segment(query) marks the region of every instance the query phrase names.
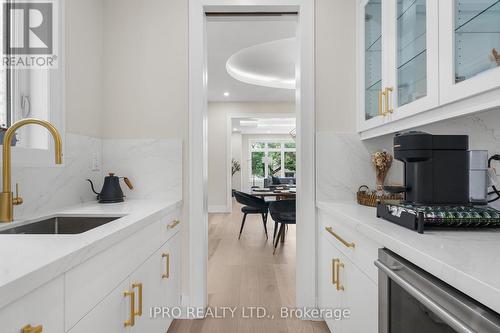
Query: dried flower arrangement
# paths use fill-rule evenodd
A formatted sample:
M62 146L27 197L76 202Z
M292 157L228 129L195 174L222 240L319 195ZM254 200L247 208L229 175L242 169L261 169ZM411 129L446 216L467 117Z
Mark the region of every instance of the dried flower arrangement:
M496 49L494 48L492 51L492 57L495 62L496 60L497 65L500 66L500 55Z
M357 202L362 205L376 207L378 203L391 202L391 201L398 202L404 198L401 194L393 194L385 192L383 188L387 175L393 163L393 156L385 150L376 152L371 157L371 161L376 171L377 190L372 190L367 186L361 186L357 193Z
M393 161L393 156L385 150L376 152L372 155L372 163L375 168L376 172L377 189L382 190L386 178L390 168L391 168Z

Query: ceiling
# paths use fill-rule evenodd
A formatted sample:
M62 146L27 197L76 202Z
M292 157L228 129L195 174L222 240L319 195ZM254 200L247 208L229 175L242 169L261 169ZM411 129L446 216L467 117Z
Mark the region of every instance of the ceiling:
M273 118L269 117L261 118L256 117L254 118L245 117L241 118L232 118L232 128L233 132L239 132L242 134L288 134L296 128L296 118L293 116L287 117Z
M245 57L239 57L239 64L243 64L248 68L255 70L261 75L269 69L276 60L270 60L271 64L264 62L272 54L276 54L273 50L264 52L259 58L254 51L257 45L295 37L296 29L296 16L274 16L270 17L209 17L207 24L208 46L208 100L214 102L243 102L288 101L293 102L295 98L295 90L291 89L267 87L240 81L228 74L226 67L228 60L237 53L249 47L250 54ZM282 61L289 61L290 55L283 53L288 56ZM282 72L282 68L277 69Z

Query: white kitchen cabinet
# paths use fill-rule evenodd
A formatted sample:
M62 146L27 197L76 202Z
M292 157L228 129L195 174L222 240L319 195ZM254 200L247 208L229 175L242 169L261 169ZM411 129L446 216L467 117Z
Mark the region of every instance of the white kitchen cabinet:
M358 121L360 132L434 108L439 104L438 39L438 3L433 0L365 0L358 5L358 83L360 107Z
M125 296L125 291L130 291L129 281L127 280L119 284L111 293L106 296L102 302L98 304L95 308L75 325L69 332L72 333L106 333L110 332L117 333L130 332L130 327L125 327L125 321L130 320L131 318L131 299L129 296Z
M180 235L178 234L171 239L158 251L145 262L130 278L130 285L138 291L138 285L142 286L142 308L139 309L142 314L136 318L132 331L137 333L146 332L165 332L173 319L169 317L164 318L160 315L155 318L150 316L150 310L154 307L164 307L170 310L174 307L180 306L180 260L179 256L180 252Z
M370 333L374 333L378 332L378 286L371 280L353 263L345 257L341 256L340 260L342 265L339 274L339 278L344 287L342 298L342 308L350 310L350 318L342 321L342 331L346 333L357 332Z
M500 2L492 0L439 0L440 18L440 55L441 103L445 104L466 98L500 87Z
M165 248L161 250L161 256L166 266L165 267L166 271L163 272L162 287L165 292L166 297L164 304L170 308L181 306L181 290L180 292L181 286L181 235L179 233L168 242Z
M115 289L107 296L69 331L72 333L89 332L97 333L122 332L141 333L145 332L152 333L166 333L172 319L159 317L153 319L150 315L150 308L155 307L166 307L179 306L180 292L180 234L176 233L161 248L156 251ZM135 302L131 303L132 297Z
M386 50L383 46L387 37L384 33L385 16L383 15L386 11L385 7L386 3L379 0L364 0L359 3L357 12L358 22L358 99L359 103L358 122L360 131L383 125L387 119L383 116L382 103L382 92L388 85L386 72L387 72Z
M388 122L407 117L437 107L439 103L439 38L438 1L432 0L386 0L387 20L386 30L387 40L386 46L387 50L387 85L385 89L386 98L384 107L389 111L386 115Z
M341 255L339 251L326 240L325 235L321 234L319 240L318 263L318 298L319 308L324 310L333 309L339 309L341 306L341 301L342 293L337 290L334 278L335 261L340 259ZM328 325L331 330L337 332L341 331L342 322L338 320L325 319Z
M25 326L30 325L34 328L42 326L43 332L54 333L64 333L64 283L62 277L53 280L20 299L8 305L0 310L0 331L3 333L19 333Z
M377 285L327 239L327 235L323 233L320 237L319 248L318 275L318 300L320 309L348 309L350 312L350 317L341 320L325 319L331 331L337 333L349 333L354 332L375 333L378 329L378 290Z
M162 263L160 258L154 253L144 264L140 266L138 270L131 275L128 287L135 293L136 303L135 309L136 313L135 321L134 325L131 329L132 332L162 332L167 328L163 326L163 320L151 318L149 314L151 307L158 306L164 306L164 293L162 290Z
M346 309L350 311L350 317L339 320L325 319L331 331L337 333L350 333L354 332L373 333L378 332L378 288L377 283L378 279L374 276L377 272L374 262L377 258L379 246L372 241L361 235L345 221L345 217L327 213L320 210L318 216L319 221L318 228L319 237L318 260L318 302L320 309Z
M358 52L357 78L358 104L358 131L363 139L371 138L421 126L431 123L500 107L500 2L493 0L362 0L358 2Z

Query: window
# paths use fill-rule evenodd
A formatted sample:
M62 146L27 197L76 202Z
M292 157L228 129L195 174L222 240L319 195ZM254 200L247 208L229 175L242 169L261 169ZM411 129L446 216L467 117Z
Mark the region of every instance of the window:
M35 118L50 121L59 131L64 142L63 85L64 72L63 57L59 50L64 49L61 26L63 11L58 1L36 2L28 2L30 7L25 7L26 3L19 3L9 0L0 7L0 53L3 57L0 69L0 128L3 132L17 121L27 118ZM24 126L18 130L14 142L12 164L17 166L40 167L53 166L54 146L53 140L47 130L39 126ZM32 35L25 23L25 15L30 20L32 16L39 20L42 14L42 23ZM43 18L48 12L50 20ZM23 37L31 36L27 43ZM4 15L5 8L10 11ZM39 51L45 48L46 52ZM0 139L0 145L4 143Z
M296 171L296 145L294 141L274 140L265 141L261 140L254 141L249 142L249 155L251 161L250 166L250 181L253 185L256 180L260 180L271 176L278 177L295 177Z
M30 35L30 41L25 45L26 28L23 15L36 15L37 9L27 9L23 7L9 7L5 5L16 5L13 0L0 7L0 53L3 57L0 69L0 131L4 131L17 121L27 118L32 118L48 120L64 135L64 126L62 112L62 77L61 60L58 47L62 42L59 23L62 12L56 1L52 3L53 12L50 20L41 20L46 23L43 31L38 30L39 35ZM15 150L24 151L15 155L30 154L39 154L32 150L40 150L41 155L53 149L52 141L48 132L39 126L25 126L17 131L13 143ZM50 49L53 54L38 54L39 45L50 45ZM47 59L54 61L57 57L59 66L52 66ZM6 59L12 58L16 58L11 65L7 65ZM45 30L51 31L52 36L45 35ZM28 156L29 165L34 156ZM18 158L22 165L25 158ZM4 15L5 9L9 9L8 13ZM47 61L47 65L42 65L43 61ZM25 60L30 58L32 63ZM44 44L49 40L51 44ZM0 139L0 145L4 142ZM33 1L33 6L37 5ZM21 51L16 50L21 47ZM37 156L37 160L41 159Z

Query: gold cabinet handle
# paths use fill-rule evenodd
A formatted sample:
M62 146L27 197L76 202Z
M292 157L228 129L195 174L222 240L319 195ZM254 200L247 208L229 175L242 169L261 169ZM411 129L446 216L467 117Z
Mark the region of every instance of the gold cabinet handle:
M124 297L130 297L130 318L124 322L124 326L127 327L131 327L135 325L135 292L131 291L125 291L124 293Z
M22 328L21 333L42 333L43 331L43 326L41 325L34 327L33 327L29 324Z
M390 108L390 96L394 89L393 87L387 87L385 90L385 95L384 93L385 101L385 107L384 116L390 114L391 114L394 112L393 108Z
M170 275L170 254L168 253L163 253L162 256L162 258L166 258L166 272L162 275L162 279L169 279Z
M385 114L383 110L383 97L386 96L386 91L381 91L379 92L378 101L378 115L381 116L385 116Z
M133 289L137 288L138 290L138 310L134 312L134 315L138 316L142 316L143 308L143 284L141 283L136 283L132 284L132 286Z
M332 283L335 284L337 292L338 291L344 291L344 286L341 284L340 279L340 268L344 268L344 264L339 260L341 259L333 259L332 263L333 269L333 274Z
M331 272L332 281L332 285L336 285L337 281L336 270L336 261L339 259L332 259L331 267L332 273Z
M345 246L349 248L355 248L355 243L351 242L348 242L341 237L336 233L335 233L331 227L325 227L326 231L336 238L339 241Z
M174 220L172 223L168 224L167 229L169 230L173 229L182 222L178 221L180 220Z

